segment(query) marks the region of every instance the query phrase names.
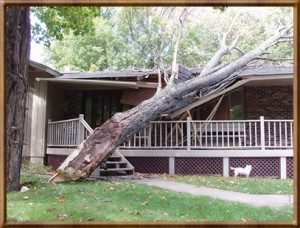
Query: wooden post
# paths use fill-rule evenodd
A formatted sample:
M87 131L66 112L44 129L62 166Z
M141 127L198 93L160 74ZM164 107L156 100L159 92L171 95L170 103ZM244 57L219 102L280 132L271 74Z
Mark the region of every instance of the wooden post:
M287 177L286 162L286 157L280 157L280 178L282 179L286 179Z
M169 157L169 174L175 174L175 158L173 157Z
M191 148L191 117L187 117L187 150L190 150Z
M223 157L223 176L225 177L229 177L229 158L227 157Z
M261 144L261 149L264 150L265 148L265 132L264 121L264 117L262 116L260 116L260 128Z

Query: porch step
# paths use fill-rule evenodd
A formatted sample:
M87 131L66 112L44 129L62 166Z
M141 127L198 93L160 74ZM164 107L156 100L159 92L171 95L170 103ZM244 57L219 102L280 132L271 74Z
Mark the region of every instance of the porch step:
M90 177L93 178L99 178L100 176L104 176L123 175L128 175L133 174L134 170L134 168L125 158L117 149L111 156L107 158L107 160L103 166L97 168Z
M107 158L107 161L112 161L110 162L115 161L120 161L122 158L122 156L117 156L113 154L113 155Z
M129 175L133 174L134 170L131 168L113 168L115 169L110 169L104 170L100 169L100 176L110 176L114 175L112 176L119 175Z

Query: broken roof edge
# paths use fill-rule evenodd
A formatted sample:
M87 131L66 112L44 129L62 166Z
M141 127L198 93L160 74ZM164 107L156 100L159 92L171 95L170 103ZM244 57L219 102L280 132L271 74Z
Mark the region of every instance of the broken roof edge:
M66 79L68 78L75 79L102 78L107 78L126 77L148 77L152 75L156 75L157 73L157 69L135 69L133 70L128 70L112 71L108 71L88 72L64 72L60 78L64 78Z
M275 75L291 75L294 73L293 70L293 66L264 66L262 67L248 67L243 69L239 74L239 76L261 76L266 75L264 76Z

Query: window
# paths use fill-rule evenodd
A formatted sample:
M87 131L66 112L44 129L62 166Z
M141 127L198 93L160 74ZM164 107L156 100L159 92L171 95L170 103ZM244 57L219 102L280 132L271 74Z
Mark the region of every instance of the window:
M122 90L109 90L105 91L86 91L84 100L85 100L84 112L85 118L92 128L99 126L114 115L117 112L122 112L124 109L123 105L119 103L122 94Z
M237 90L229 94L229 114L230 120L242 120L244 119L244 115L243 98L243 90Z

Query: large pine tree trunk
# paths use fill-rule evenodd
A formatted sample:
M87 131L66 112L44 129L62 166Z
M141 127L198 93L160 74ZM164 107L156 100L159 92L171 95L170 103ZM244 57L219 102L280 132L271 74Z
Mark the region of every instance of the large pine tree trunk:
M6 123L7 134L6 141L6 160L7 186L8 190L18 190L20 187L20 172L22 155L22 151L24 135L24 126L27 88L27 71L29 62L30 44L30 28L29 7L7 7L6 10L6 118L7 122Z
M174 111L194 102L197 98L200 91L202 97L215 89L219 85L229 81L236 77L236 73L250 62L258 58L270 47L280 42L282 38L286 38L287 33L290 27L277 33L264 42L258 47L236 60L220 68L215 62L223 56L228 51L222 51L222 56L219 51L207 65L206 72L199 76L182 83L169 85L161 91L157 93L151 98L143 102L135 108L123 113L117 113L111 119L107 121L101 126L95 129L93 134L80 145L63 163L57 170L57 173L49 180L56 182L71 180L76 180L88 177L100 163L113 153L115 149L129 138L140 129L147 126L149 122L156 119L162 114Z

